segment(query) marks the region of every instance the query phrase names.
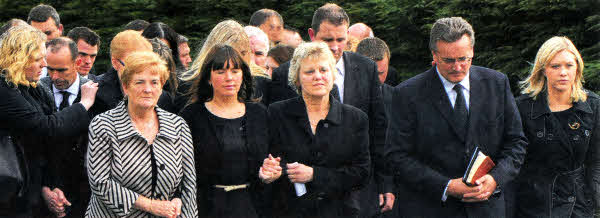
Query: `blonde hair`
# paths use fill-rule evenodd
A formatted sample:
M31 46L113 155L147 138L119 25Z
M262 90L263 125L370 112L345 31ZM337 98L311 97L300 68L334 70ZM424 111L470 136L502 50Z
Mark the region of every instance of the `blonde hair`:
M5 78L7 83L11 83L15 86L23 85L29 87L36 87L36 82L27 81L25 69L35 62L35 54L41 50L46 40L46 35L40 31L28 25L19 25L11 28L4 34L0 38L0 75Z
M250 46L249 39L241 24L234 20L226 20L217 24L211 31L205 40L203 45L195 60L193 62L190 71L186 72L184 76L184 80L189 81L193 81L200 75L200 71L209 51L217 44L225 44L231 46L241 54L244 59L248 55L242 53L243 49L250 53ZM245 60L243 61L247 62L250 60Z
M130 51L152 51L152 46L150 42L145 38L137 31L131 30L127 30L117 34L112 40L110 44L110 53L112 58L118 58L116 59L125 58L123 56Z
M128 86L133 76L134 75L146 71L156 72L160 77L161 87L163 86L169 77L169 72L167 67L167 63L157 54L153 52L145 51L141 51L137 52L133 52L124 59L125 66L123 72L121 76L121 84L124 86Z
M301 94L302 87L299 83L299 79L301 64L305 59L309 58L317 60L318 59L328 59L328 61L332 75L332 81L336 81L335 80L336 73L334 73L336 69L336 62L334 57L332 53L326 43L320 42L312 42L308 43L303 43L298 46L295 50L292 59L290 60L290 64L288 80L288 84L292 87L296 89L297 93Z
M585 102L587 98L587 95L583 87L584 80L583 73L584 64L580 54L572 42L566 37L554 36L546 41L540 48L537 53L534 66L529 76L525 80L520 82L520 86L522 90L521 94L526 94L535 99L539 94L547 88L547 80L544 74L544 68L557 54L564 50L571 52L575 57L577 64L577 69L574 84L572 85L571 100L573 102L581 101Z

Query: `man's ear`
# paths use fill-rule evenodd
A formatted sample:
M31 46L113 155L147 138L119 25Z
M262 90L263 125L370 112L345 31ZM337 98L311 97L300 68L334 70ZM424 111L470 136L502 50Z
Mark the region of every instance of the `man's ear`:
M314 30L311 28L309 28L308 31L309 36L311 41L315 41L316 34Z
M62 36L63 34L63 28L64 30L63 24L59 24L58 29L58 30L60 34L58 35Z

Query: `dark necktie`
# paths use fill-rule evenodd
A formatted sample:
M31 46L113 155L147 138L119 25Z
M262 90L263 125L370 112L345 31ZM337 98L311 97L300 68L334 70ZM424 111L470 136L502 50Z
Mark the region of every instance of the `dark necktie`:
M334 82L332 90L331 89L330 93L336 100L341 101L340 98L339 91L337 86Z
M453 89L457 94L454 107L454 117L457 127L461 130L463 134L466 133L468 117L468 112L466 106L466 101L463 94L462 89L462 85L458 84L456 84L453 88Z
M59 111L63 110L64 108L69 107L69 97L70 93L66 91L60 91L61 95L62 93L63 98L61 104L59 106Z

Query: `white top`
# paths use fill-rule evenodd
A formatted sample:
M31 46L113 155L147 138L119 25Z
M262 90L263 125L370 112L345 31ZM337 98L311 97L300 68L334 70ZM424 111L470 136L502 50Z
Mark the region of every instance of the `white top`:
M344 81L345 69L343 57L336 63L337 72L336 77L334 83L337 85L339 93L340 101L342 104L344 101Z
M79 88L80 79L78 75L76 79L70 87L65 90L60 90L56 88L54 84L52 84L52 87L54 95L55 105L57 110L58 110L63 99L63 95L59 92L64 91L70 93L68 101L69 102L69 106L71 106L77 97L79 91L80 86Z
M438 75L441 80L445 90L449 98L451 104L454 109L454 107L457 95L456 91L454 90L453 89L456 84L449 81L441 75L436 66L436 71ZM470 72L467 72L467 75L463 78L464 79L458 83L462 85L462 87L463 95L465 99L466 103L466 107L468 111L470 107L470 83L469 78Z

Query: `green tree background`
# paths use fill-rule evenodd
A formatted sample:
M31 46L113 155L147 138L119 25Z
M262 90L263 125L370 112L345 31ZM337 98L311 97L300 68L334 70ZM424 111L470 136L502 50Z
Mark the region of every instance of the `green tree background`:
M538 49L544 41L555 35L570 37L583 56L585 67L584 75L586 79L585 88L600 92L600 0L531 0L525 1L509 0L341 0L334 2L345 8L350 17L351 23L362 22L372 27L376 36L386 41L392 52L391 64L400 72L397 78L402 81L428 69L431 65L431 55L428 49L428 37L431 26L439 17L460 16L468 20L473 26L476 33L475 56L473 64L496 69L509 75L514 94L518 92L517 83L527 76ZM305 40L308 40L307 31L310 25L314 10L328 1L316 0L137 0L51 0L45 1L19 0L0 0L0 22L5 22L12 18L26 19L30 8L40 3L52 5L58 10L66 32L77 26L86 26L96 31L102 38L102 44L95 68L97 73L105 72L109 68L108 47L111 39L128 22L134 19L144 19L151 22L161 21L173 27L177 32L190 37L193 56L199 50L203 39L218 22L231 18L247 24L252 13L260 8L269 8L279 11L282 15L286 24L298 29Z

